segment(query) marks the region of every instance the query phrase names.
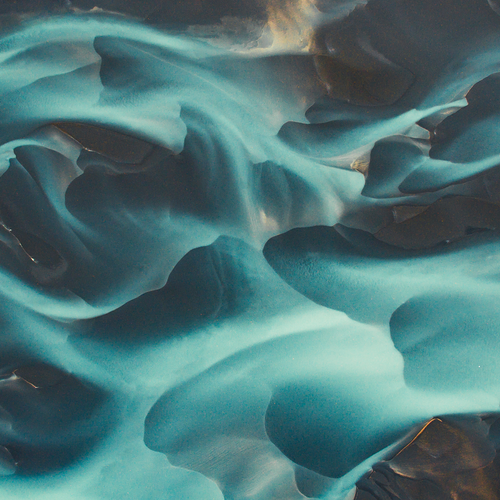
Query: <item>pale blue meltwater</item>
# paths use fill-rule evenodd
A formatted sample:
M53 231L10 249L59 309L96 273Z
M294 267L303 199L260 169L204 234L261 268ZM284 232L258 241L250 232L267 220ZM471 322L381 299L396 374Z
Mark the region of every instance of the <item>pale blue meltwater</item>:
M0 500L285 500L354 498L356 482L378 462L392 458L431 417L449 415L481 416L499 411L500 397L500 131L500 19L495 1L444 2L375 0L368 2L297 2L295 13L307 10L310 30L300 31L306 42L292 43L279 22L295 24L270 3L268 20L240 37L234 16L204 28L152 27L124 15L75 10L62 15L23 17L4 30L0 40L0 476ZM485 429L483 438L499 450L500 439Z

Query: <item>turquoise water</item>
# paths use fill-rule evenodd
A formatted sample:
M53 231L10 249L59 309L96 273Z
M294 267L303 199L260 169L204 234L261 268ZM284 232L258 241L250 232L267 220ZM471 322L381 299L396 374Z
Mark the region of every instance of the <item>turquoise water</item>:
M317 8L309 45L298 45L264 30L257 41L211 37L195 31L159 30L125 17L84 13L25 20L0 38L0 257L1 328L0 374L0 493L8 499L253 499L348 498L357 480L376 462L391 455L417 427L436 415L496 413L500 400L500 341L497 334L500 264L498 253L499 206L500 24L496 4L468 1L459 6L414 7L402 1Z

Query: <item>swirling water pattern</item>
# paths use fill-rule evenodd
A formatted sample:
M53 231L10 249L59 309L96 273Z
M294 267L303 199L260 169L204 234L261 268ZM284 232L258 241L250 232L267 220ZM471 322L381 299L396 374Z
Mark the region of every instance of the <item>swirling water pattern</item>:
M500 370L497 324L500 290L499 227L500 19L495 1L373 1L367 2L301 2L268 6L266 20L230 37L206 36L210 28L156 29L130 17L91 11L23 19L0 38L0 275L2 339L0 358L0 490L5 498L269 500L313 498L375 500L389 498L410 499L473 491L482 499L498 498ZM454 459L436 467L465 471L476 483L444 481L445 473L405 458L415 444L435 459L462 444ZM392 474L427 481L418 494ZM298 40L279 25L294 26L290 12L299 20ZM433 433L438 453L421 439ZM298 15L307 10L309 25Z

